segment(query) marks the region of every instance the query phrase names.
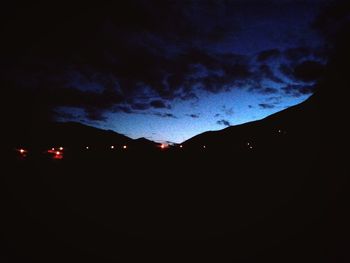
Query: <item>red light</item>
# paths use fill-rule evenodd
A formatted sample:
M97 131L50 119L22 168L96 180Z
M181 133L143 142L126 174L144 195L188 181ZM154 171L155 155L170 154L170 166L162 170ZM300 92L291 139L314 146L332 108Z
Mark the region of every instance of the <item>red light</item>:
M166 149L170 146L168 144L164 143L160 145L160 148L162 149Z
M53 159L60 159L58 160L63 159L63 155L59 152L55 152L57 153L53 156Z

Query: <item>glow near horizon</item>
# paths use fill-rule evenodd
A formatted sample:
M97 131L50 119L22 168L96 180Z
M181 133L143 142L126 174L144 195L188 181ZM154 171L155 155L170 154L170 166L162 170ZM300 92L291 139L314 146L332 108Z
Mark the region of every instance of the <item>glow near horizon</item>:
M287 107L300 103L311 95L307 95L298 97L286 96L280 98L280 103L273 108L269 109L263 109L259 108L259 103L266 103L267 95L252 96L248 91L236 89L229 92L225 92L217 94L202 94L197 102L175 100L173 104L172 110L154 110L151 112L173 113L177 118L154 116L150 111L130 114L122 112L107 114L107 120L108 126L104 127L125 135L133 139L142 137L159 142L169 142L180 143L196 135L206 131L222 129L226 127L216 122L223 119L229 121L231 125L236 125L264 118ZM199 118L194 118L187 116L191 114L198 114ZM101 125L92 125L96 127L103 128ZM221 116L214 116L219 113ZM249 105L253 106L250 109Z

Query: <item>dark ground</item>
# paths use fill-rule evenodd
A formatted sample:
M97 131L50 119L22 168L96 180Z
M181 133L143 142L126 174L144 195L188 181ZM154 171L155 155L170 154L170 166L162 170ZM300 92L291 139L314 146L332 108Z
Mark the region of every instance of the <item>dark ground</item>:
M321 172L321 159L317 155L310 158L309 154L300 154L292 160L283 153L274 153L258 151L237 155L229 152L193 151L161 151L150 153L133 153L88 155L56 161L36 159L7 161L10 169L0 175L5 196L2 214L3 250L1 262L138 262L142 261L177 262L281 262L343 262L336 259L338 246L334 236L335 220L332 175Z

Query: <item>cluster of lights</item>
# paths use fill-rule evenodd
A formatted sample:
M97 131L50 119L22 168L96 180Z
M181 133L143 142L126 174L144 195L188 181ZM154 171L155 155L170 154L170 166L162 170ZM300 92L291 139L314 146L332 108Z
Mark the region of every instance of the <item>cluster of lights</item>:
M64 147L59 147L57 148L53 147L47 151L48 153L53 154L52 158L55 159L62 159L63 157L63 153Z
M47 152L53 154L53 159L62 159L63 157L64 146L63 148L62 146L57 148L53 147L51 149L47 150ZM22 148L16 150L20 153L20 154L22 157L26 157L28 152L26 149ZM251 142L246 142L246 145L248 149L252 149L254 148ZM169 147L169 145L164 143L163 143L159 146L161 149L165 149ZM277 132L280 134L282 134L286 132L278 128ZM116 146L111 144L109 148L113 150L116 149ZM129 147L126 145L121 146L121 148L125 150ZM87 150L90 150L90 146L85 146L86 151ZM184 147L182 144L178 146L181 149L185 148ZM202 145L202 149L206 149L207 147L206 145Z
M109 149L113 150L117 149L115 145L111 145L110 147L109 145ZM127 145L123 145L122 148L123 149L125 150L129 147ZM85 150L90 150L90 146L85 146Z
M110 149L114 150L112 149L116 149L117 148L113 145L111 145L110 148ZM122 148L123 149L127 149L127 145L123 145ZM87 147L87 149L88 149L88 148Z

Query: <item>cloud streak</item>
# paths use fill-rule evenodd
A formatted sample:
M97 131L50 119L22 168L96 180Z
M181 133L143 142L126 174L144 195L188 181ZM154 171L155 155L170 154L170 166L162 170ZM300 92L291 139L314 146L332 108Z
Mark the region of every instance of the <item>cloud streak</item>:
M219 119L216 123L219 125L222 125L227 127L231 126L231 124L228 120L222 119L220 121Z

